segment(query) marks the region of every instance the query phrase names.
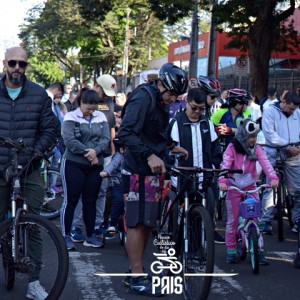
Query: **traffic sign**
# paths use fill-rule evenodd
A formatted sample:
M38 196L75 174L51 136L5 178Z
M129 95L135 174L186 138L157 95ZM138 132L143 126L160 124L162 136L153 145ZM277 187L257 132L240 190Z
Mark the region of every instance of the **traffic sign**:
M237 67L241 68L245 68L247 65L247 58L243 57L239 57L236 62Z

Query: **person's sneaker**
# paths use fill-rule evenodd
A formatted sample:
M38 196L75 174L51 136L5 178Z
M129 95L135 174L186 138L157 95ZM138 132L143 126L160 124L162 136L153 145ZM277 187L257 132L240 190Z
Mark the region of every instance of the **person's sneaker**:
M85 241L84 241L83 245L89 247L102 248L104 245L102 240L101 239L97 239L96 235L94 234L90 237L86 237Z
M138 277L132 277L129 284L130 288L133 292L141 295L150 296L160 296L162 295L161 290L160 288L156 288L154 291L154 293L152 293L152 280L147 276L140 276Z
M66 235L65 238L66 246L68 250L76 250L76 248L72 240L70 235Z
M269 263L265 256L264 250L263 252L262 250L259 254L259 264L262 265L269 265Z
M263 234L264 233L268 235L272 235L272 225L270 221L266 221L268 222L265 222L265 226L263 230Z
M222 236L216 231L214 231L214 239L215 243L220 244L225 244L225 240L223 236Z
M130 287L130 282L131 276L125 276L122 280L122 284L127 287ZM131 272L130 268L126 273L130 274Z
M84 242L85 241L85 237L83 236L81 228L75 228L73 231L72 229L70 233L71 239L72 241L76 243Z
M47 213L52 213L56 211L56 210L55 208L50 205L52 204L46 203L44 204L43 205L41 209L42 212Z
M51 187L49 187L55 191L55 193L62 193L63 191L64 190L60 188L55 185L51 185Z
M107 229L107 233L112 234L113 235L117 233L118 231L116 227L117 226L109 226Z
M39 300L43 300L47 298L48 294L45 290L41 285L39 281L38 280L36 281L30 282L28 285L27 294L26 292L26 297L29 299Z
M226 262L231 264L236 263L238 262L237 251L235 250L227 250L227 253Z
M295 268L300 268L300 253L296 253L296 256L293 262Z
M293 226L291 229L292 232L297 233L298 233L299 229L299 222L295 222L294 221Z

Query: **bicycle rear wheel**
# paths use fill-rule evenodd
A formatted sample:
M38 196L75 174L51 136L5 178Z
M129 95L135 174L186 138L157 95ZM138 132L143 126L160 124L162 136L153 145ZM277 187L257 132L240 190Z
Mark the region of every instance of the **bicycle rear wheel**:
M58 169L54 168L55 169L48 169L47 172L46 177L44 173L45 171L43 168L41 171L42 178L44 178L45 194L44 201L43 205L41 209L40 215L50 220L57 219L60 215L60 211L62 204L63 200L61 196L59 198L55 193L55 191L51 189L49 180L51 176L55 176L60 177L60 173Z
M201 206L196 206L188 212L187 221L187 240L188 242L187 249L184 249L184 242L183 244L182 251L183 277L184 297L189 300L194 299L206 299L209 294L212 281L212 276L203 276L204 274L213 273L214 267L214 259L215 253L213 232L212 221L206 209Z
M255 227L251 227L249 233L249 249L251 262L252 270L254 274L258 274L259 272L259 256L258 237L257 232Z
M16 231L18 234L17 246L19 258L17 262L14 263L14 271L19 273L18 279L15 283L16 288L23 289L25 295L28 282L28 276L26 273L29 273L31 268L40 269L40 279L41 285L45 287L46 292L49 293L48 299L59 299L60 296L63 290L67 279L69 262L68 252L66 248L65 242L60 232L54 223L38 215L25 214L20 216L19 223L17 226ZM12 228L12 220L7 220L0 226L0 235L1 237L11 232ZM41 248L41 253L37 253L37 248ZM35 259L31 259L32 256L35 255ZM38 259L41 254L42 260ZM22 276L23 272L27 275ZM33 240L36 242L31 242Z

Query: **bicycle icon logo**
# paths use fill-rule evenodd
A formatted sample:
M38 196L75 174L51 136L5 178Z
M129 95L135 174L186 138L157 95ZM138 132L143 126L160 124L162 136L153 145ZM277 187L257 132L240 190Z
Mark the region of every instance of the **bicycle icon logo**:
M174 274L179 274L182 270L182 265L178 260L177 262L177 258L175 255L175 249L172 248L168 249L167 254L165 253L153 253L157 258L157 260L152 263L150 267L152 272L155 274L159 274L164 270L169 270Z

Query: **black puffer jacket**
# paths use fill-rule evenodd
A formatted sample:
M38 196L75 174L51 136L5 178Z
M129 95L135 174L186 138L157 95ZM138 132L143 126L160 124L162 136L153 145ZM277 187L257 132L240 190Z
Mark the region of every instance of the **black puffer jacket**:
M13 101L9 96L5 84L5 75L0 82L0 136L10 138L14 140L22 138L28 147L36 149L43 153L55 144L57 135L57 123L51 108L51 100L44 88L28 80L26 77L19 96ZM0 145L0 177L2 174L4 169L11 161L11 151L12 150ZM25 166L32 157L32 153L21 154L20 157L19 164ZM29 171L30 172L39 166L39 160L34 161Z

